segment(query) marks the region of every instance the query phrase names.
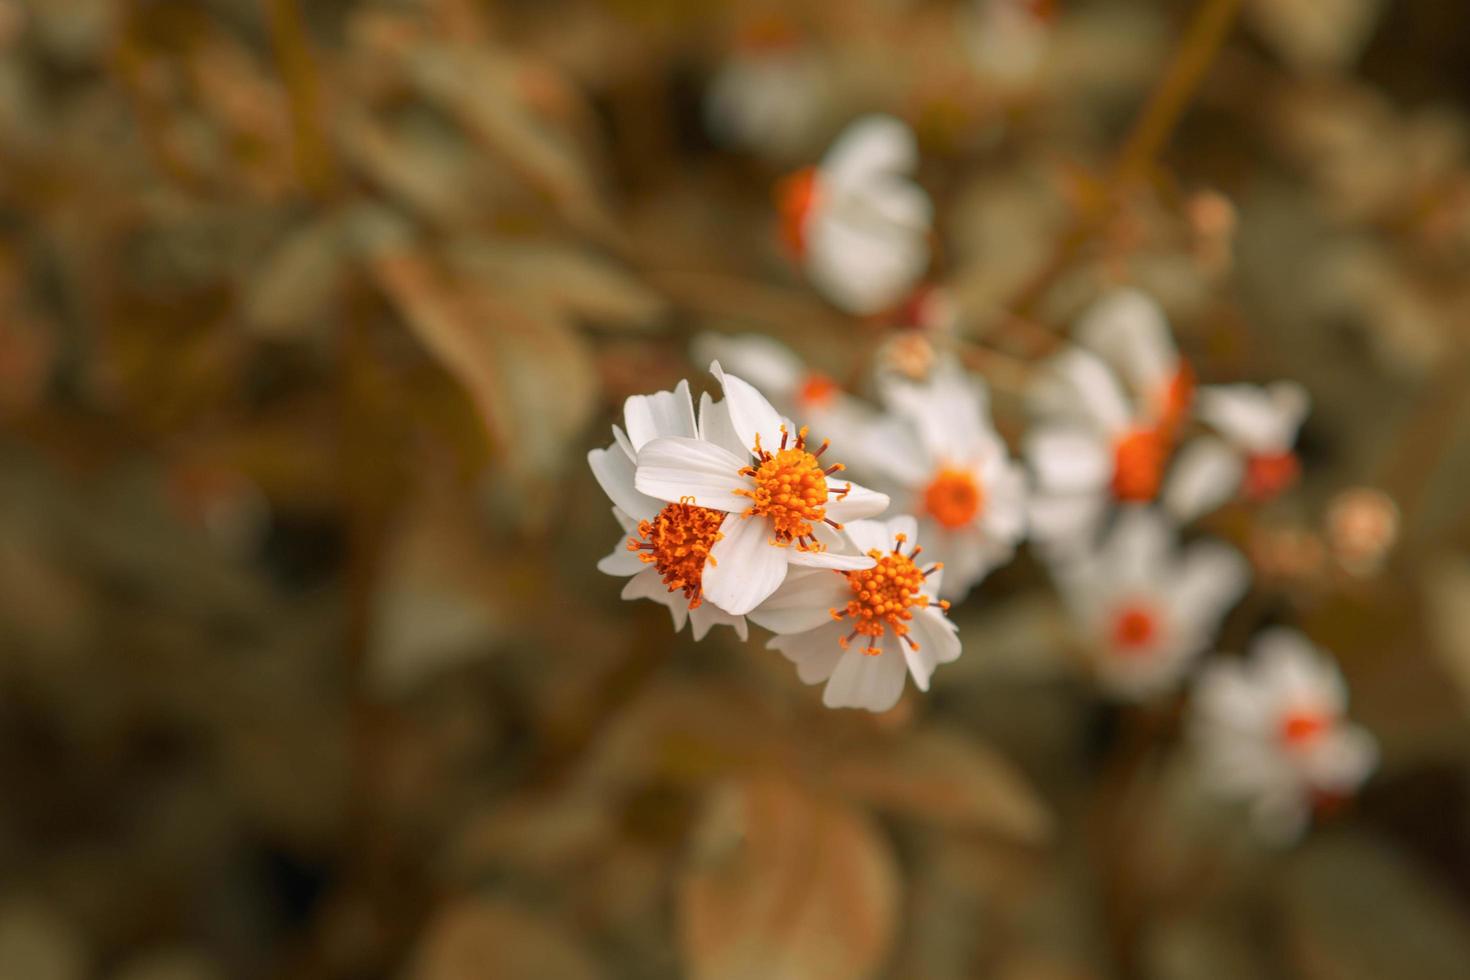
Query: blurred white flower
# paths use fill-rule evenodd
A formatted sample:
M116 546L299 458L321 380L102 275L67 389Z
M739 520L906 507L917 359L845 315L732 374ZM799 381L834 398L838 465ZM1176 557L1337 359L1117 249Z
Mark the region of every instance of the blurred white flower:
M936 665L951 662L961 654L956 628L944 614L949 604L931 597L938 590L943 572L939 562L921 568L915 518L900 516L884 521L853 521L846 528L855 545L875 562L872 568L841 573L820 569L795 569L768 600L749 614L753 621L777 634L768 644L796 663L799 677L807 684L826 682L823 700L828 707L855 707L877 712L892 708L902 694L905 673L911 674L918 689L926 691Z
M627 432L614 425L614 445L590 451L587 459L600 485L615 505L612 512L626 533L613 552L597 563L603 573L629 578L621 596L625 599L649 598L669 607L677 632L690 620L695 641L702 639L713 625L731 625L743 640L748 636L744 617L733 616L703 600L702 589L705 560L718 540L725 513L683 503L664 503L635 489L635 462L638 449L658 437L696 437L722 409L705 401L697 424L687 382L681 381L674 391L631 397L625 402L624 416Z
M1110 507L1117 503L1150 503L1159 497L1181 428L1188 418L1193 392L1193 373L1176 349L1161 310L1148 296L1133 289L1120 289L1102 299L1086 313L1076 328L1079 347L1070 348L1045 363L1029 397L1037 424L1025 441L1025 454L1036 476L1036 488L1030 512L1032 535L1058 553L1086 547Z
M1054 0L973 0L963 14L962 35L968 52L978 74L993 84L1020 88L1034 81L1043 65L1051 39L1057 4Z
M890 483L901 508L919 515L921 537L946 570L944 597L960 599L993 568L1009 560L1026 527L1026 480L1022 468L1011 460L1005 445L991 424L985 385L948 358L935 366L923 383L892 375L881 378L882 394L895 418L869 432L867 461L886 489Z
M929 240L933 207L926 193L909 178L918 164L916 140L903 121L875 114L852 123L837 140L818 167L805 169L783 181L778 191L784 237L814 286L837 307L858 315L878 313L900 304L922 277L930 261Z
M706 122L718 141L750 150L779 162L796 158L808 147L828 103L827 79L817 55L782 21L763 20L752 25L738 38L734 49L710 82L705 104Z
M1366 730L1345 720L1348 693L1341 674L1329 659L1298 632L1277 628L1263 633L1254 643L1249 660L1215 660L1202 672L1196 687L1190 718L1191 737L1199 754L1202 778L1218 793L1248 802L1257 828L1270 838L1288 841L1298 836L1307 825L1314 810L1333 806L1355 793L1377 764L1377 743Z
M1088 651L1099 680L1113 695L1140 700L1165 691L1178 682L1196 657L1207 648L1227 611L1242 597L1249 583L1249 565L1237 551L1217 542L1198 542L1180 549L1175 528L1159 510L1130 506L1119 511L1113 527L1096 548L1080 554L1058 569L1059 589L1088 641Z
M699 432L651 439L636 452L635 490L661 500L724 512L725 516L702 574L702 596L732 615L746 614L780 586L791 565L850 570L872 567L873 559L857 552L842 531L844 521L876 515L888 507L888 497L849 482L828 482L843 464L824 466L820 459L828 444L813 451L807 447L805 427L798 429L784 419L755 388L735 375L725 373L717 362L710 368L724 386L724 402L701 401Z
M1266 386L1244 384L1200 387L1196 397L1196 414L1221 435L1193 440L1180 451L1165 492L1165 504L1179 519L1186 520L1204 513L1238 495L1256 503L1272 499L1290 487L1299 476L1300 463L1292 448L1311 401L1304 387L1294 382L1282 381Z

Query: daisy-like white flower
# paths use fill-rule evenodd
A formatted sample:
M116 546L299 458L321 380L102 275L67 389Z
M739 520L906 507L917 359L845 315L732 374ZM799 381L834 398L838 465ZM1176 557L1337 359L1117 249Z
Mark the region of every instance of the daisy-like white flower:
M729 425L720 405L703 400L700 419L696 420L687 382L682 382L672 391L628 398L623 409L627 432L615 425L613 446L588 452L589 465L602 488L614 503L613 514L626 533L612 553L597 563L603 573L629 578L621 594L624 599L649 598L670 608L676 632L691 621L694 638L700 641L715 624L731 625L742 639L748 638L745 617L732 615L703 600L702 588L706 559L719 540L725 513L682 502L665 502L639 492L635 486L635 461L638 449L659 437L694 438L715 425Z
M824 569L794 569L779 589L749 616L753 621L777 634L768 644L796 663L799 677L807 684L826 682L823 700L828 707L855 707L877 712L891 708L902 694L905 674L911 674L917 687L927 692L931 675L938 664L952 662L961 654L956 628L945 615L950 603L935 599L943 572L941 564L920 562L916 519L901 515L885 521L854 521L846 527L852 541L875 563L868 569L835 573Z
M1125 289L1106 296L1088 312L1077 326L1078 347L1070 348L1048 362L1030 396L1038 424L1026 439L1025 454L1037 477L1030 515L1033 535L1056 550L1085 547L1111 506L1121 503L1150 503L1159 498L1180 431L1189 416L1194 387L1192 371L1178 354L1158 305L1137 290Z
M926 193L908 177L917 166L917 142L908 127L896 118L874 115L853 122L815 168L806 168L783 181L778 191L783 237L794 255L801 261L809 279L834 305L852 314L867 315L890 309L902 302L926 271L930 258L928 239L932 222L932 205Z
M1346 719L1348 692L1342 676L1332 661L1298 632L1279 628L1262 633L1254 643L1249 660L1214 660L1196 682L1189 729L1201 763L1201 775L1218 793L1247 802L1258 830L1274 839L1289 841L1301 834L1314 812L1329 809L1355 793L1377 763L1377 746L1370 733Z
M1120 511L1114 526L1099 546L1061 567L1058 578L1062 594L1088 641L1088 652L1098 678L1109 691L1123 698L1142 700L1167 690L1181 678L1196 656L1205 651L1224 616L1247 590L1249 566L1238 552L1222 544L1202 541L1180 550L1174 527L1159 511L1131 506Z
M694 338L691 346L693 358L700 362L718 362L742 378L748 379L782 413L808 421L817 433L841 443L871 421L872 412L825 373L810 369L793 350L773 338L758 334L728 334L702 333Z
M705 101L706 120L714 137L727 144L747 148L778 161L790 160L806 149L828 102L826 77L814 52L804 44L788 22L778 17L766 17L749 23L737 38L733 51L712 79Z
M1009 560L1026 527L1026 479L1020 466L1013 462L990 420L985 385L948 358L936 364L925 381L920 382L887 374L881 381L884 399L904 425L879 427L869 434L871 465L891 487L901 508L918 515L920 535L935 558L945 564L945 598L960 599L994 567Z
M1034 79L1042 65L1048 48L1057 14L1057 0L972 0L967 12L963 35L977 72L992 83L1015 87L1025 85Z
M1189 519L1217 507L1237 495L1255 503L1271 500L1293 485L1300 475L1300 463L1292 448L1309 407L1311 401L1305 389L1295 382L1281 381L1264 387L1246 384L1201 387L1197 394L1196 414L1220 434L1192 440L1180 453L1165 493L1165 504L1182 519Z
M851 570L872 567L873 559L857 551L842 531L844 522L881 513L889 505L887 496L834 477L845 467L839 463L827 465L821 459L829 444L811 450L806 440L807 428L790 425L753 386L734 375L725 373L717 362L710 368L724 386L724 402L700 410L710 416L698 436L655 437L637 452L635 487L639 492L671 503L687 504L725 513L702 573L702 596L732 615L744 615L773 593L786 577L789 565Z

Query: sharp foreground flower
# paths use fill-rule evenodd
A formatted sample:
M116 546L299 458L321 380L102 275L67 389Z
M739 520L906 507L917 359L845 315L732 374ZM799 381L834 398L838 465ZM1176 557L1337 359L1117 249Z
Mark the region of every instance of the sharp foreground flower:
M883 395L903 425L877 428L870 434L869 466L901 489L900 506L919 515L921 534L934 558L945 564L945 598L960 599L994 567L1009 560L1025 530L1026 482L1022 469L1009 458L1005 445L990 423L987 392L983 384L948 359L935 367L926 381L919 383L893 376L884 379Z
M872 567L873 559L856 551L842 531L845 521L876 515L888 506L888 497L836 477L843 465L823 463L827 443L813 449L806 441L806 429L787 423L752 385L733 375L724 373L717 361L710 370L721 380L725 396L723 403L702 402L700 432L652 439L638 449L634 484L638 492L665 501L725 513L702 569L702 596L732 615L744 615L773 593L785 579L789 565L851 570Z
M1192 403L1193 375L1175 348L1161 311L1151 299L1136 290L1119 290L1096 303L1076 328L1080 346L1059 354L1046 366L1030 400L1039 423L1026 440L1026 455L1036 474L1037 484L1031 507L1032 534L1056 550L1085 546L1113 504L1154 502L1159 496L1178 437Z
M1257 829L1274 839L1289 840L1302 833L1314 812L1337 805L1356 791L1377 764L1377 746L1369 732L1345 719L1349 692L1334 663L1298 632L1273 628L1256 639L1249 660L1216 660L1201 674L1192 704L1191 733L1200 757L1201 775L1218 793L1248 802Z
M725 513L678 502L667 503L640 493L635 487L635 461L638 449L659 437L694 438L721 414L722 408L706 400L701 406L701 418L696 421L687 382L682 382L672 391L628 398L623 415L628 432L614 425L614 445L589 452L588 461L600 485L614 503L613 514L626 533L612 553L597 563L603 573L630 578L621 595L625 599L650 598L670 608L676 631L690 620L695 640L701 640L713 625L731 625L743 640L748 636L745 620L703 601L703 580L706 558L719 539Z
M926 193L908 178L918 162L914 134L899 120L885 116L868 116L853 123L828 152L819 167L806 169L786 179L780 191L783 231L788 247L799 257L811 282L836 306L853 314L873 314L898 306L918 282L929 264L928 237L932 220L932 205Z
M1131 699L1142 699L1163 692L1178 682L1193 660L1208 647L1225 613L1238 601L1248 585L1248 565L1239 553L1222 544L1202 541L1179 550L1176 531L1160 512L1132 506L1121 511L1112 530L1096 549L1077 557L1058 574L1063 595L1089 640L1089 652L1099 680L1114 694Z
M819 569L794 569L780 588L749 617L755 622L777 634L768 644L796 663L799 677L809 685L826 681L823 700L827 706L886 711L899 700L907 672L920 690L928 691L930 677L938 664L952 662L961 652L956 629L944 614L950 603L935 599L943 574L942 564L921 559L915 518L902 516L885 521L855 521L846 528L852 540L873 562L870 568L842 573Z

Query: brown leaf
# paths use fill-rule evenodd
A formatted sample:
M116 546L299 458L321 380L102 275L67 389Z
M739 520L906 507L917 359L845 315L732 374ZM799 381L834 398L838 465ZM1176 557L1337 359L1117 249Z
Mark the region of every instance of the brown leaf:
M1020 774L1001 755L975 738L926 731L898 740L890 740L858 753L845 753L825 770L834 787L843 793L898 814L927 820L955 829L987 831L1030 843L1041 841L1052 831L1052 816Z
M586 980L603 975L594 960L580 947L571 934L554 923L504 902L478 898L465 898L442 909L427 928L408 975L415 980L483 980L488 977L504 980Z
M715 792L698 830L695 849L679 887L681 945L691 975L699 980L785 977L858 979L878 973L887 957L894 937L901 884L894 858L886 840L866 817L844 806L813 797L798 786L773 778L729 784Z

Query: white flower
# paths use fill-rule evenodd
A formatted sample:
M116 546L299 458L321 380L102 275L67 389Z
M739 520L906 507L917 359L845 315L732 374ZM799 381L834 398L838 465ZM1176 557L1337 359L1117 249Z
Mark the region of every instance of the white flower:
M842 573L819 569L794 569L779 589L749 616L753 621L777 634L769 643L797 665L798 675L807 684L826 682L823 700L828 707L855 707L877 712L891 708L902 694L905 674L910 673L918 689L928 691L930 677L938 664L952 662L961 654L957 630L944 614L950 604L932 599L940 584L942 569L938 563L921 568L914 517L901 516L885 521L854 521L846 527L853 542L876 562L872 568Z
M654 439L637 452L635 486L638 491L664 501L689 504L726 513L702 574L702 596L732 615L744 615L774 592L786 577L789 565L851 570L871 567L874 560L855 551L842 531L843 522L880 513L888 506L888 497L848 482L829 479L843 468L840 463L824 467L820 459L828 444L811 451L806 444L806 429L789 425L753 386L734 375L724 373L717 361L710 368L723 384L724 402L700 407L704 419L699 434Z
M1144 699L1172 687L1209 643L1227 611L1238 601L1248 585L1249 566L1237 551L1216 542L1199 542L1179 550L1175 529L1159 511L1131 506L1120 511L1113 527L1096 549L1082 554L1059 570L1059 583L1063 596L1089 641L1089 653L1097 676L1112 693L1131 699Z
M1377 764L1377 746L1369 732L1345 720L1348 695L1342 676L1330 659L1297 632L1278 628L1265 632L1255 641L1249 660L1215 660L1203 671L1197 683L1190 718L1191 739L1200 756L1201 775L1219 794L1247 801L1259 831L1278 840L1293 840L1305 828L1315 808L1331 807L1356 791Z
M713 625L731 625L742 639L748 638L744 617L732 615L703 600L702 585L705 557L718 540L725 513L677 502L669 503L641 494L635 487L635 461L638 449L659 437L694 437L713 423L723 410L706 399L701 406L701 418L696 422L687 382L681 382L674 391L627 398L623 413L628 432L614 425L614 445L590 451L587 459L600 485L614 503L613 514L626 533L612 553L597 563L603 573L630 578L622 592L623 599L649 598L669 607L677 632L690 620L695 641L702 639Z
M780 24L760 24L744 36L711 81L705 104L706 119L713 135L724 144L748 148L776 160L790 160L806 149L821 119L827 103L827 87L824 69L811 49L804 47Z
M1165 505L1183 520L1210 511L1237 494L1255 503L1273 499L1292 485L1300 474L1300 463L1292 449L1311 402L1306 390L1296 382L1282 381L1264 387L1246 384L1201 387L1197 394L1196 414L1219 433L1219 437L1202 437L1182 448L1165 494Z
M1049 45L1055 13L1053 0L972 0L963 27L963 36L977 71L988 80L1000 84L1019 86L1033 81L1042 65Z
M1026 480L1021 467L1012 461L989 419L988 394L983 384L949 359L936 364L926 381L916 382L892 374L881 379L883 397L902 424L876 428L868 436L870 465L894 486L900 508L919 515L920 533L934 557L945 565L945 598L960 599L993 568L1009 560L1026 527Z
M1110 507L1118 503L1150 503L1159 497L1178 435L1187 418L1193 391L1193 375L1176 350L1161 311L1151 299L1136 290L1118 290L1096 303L1077 325L1077 339L1084 347L1069 348L1046 363L1029 399L1038 424L1025 440L1025 454L1037 478L1030 514L1032 535L1058 552L1086 546Z
M802 261L808 278L833 304L850 313L863 315L881 312L899 304L924 274L930 260L928 237L932 221L932 205L927 195L908 176L917 167L917 147L911 130L896 118L874 115L855 121L839 138L817 168L808 168L785 180L780 190L783 232L789 246Z

